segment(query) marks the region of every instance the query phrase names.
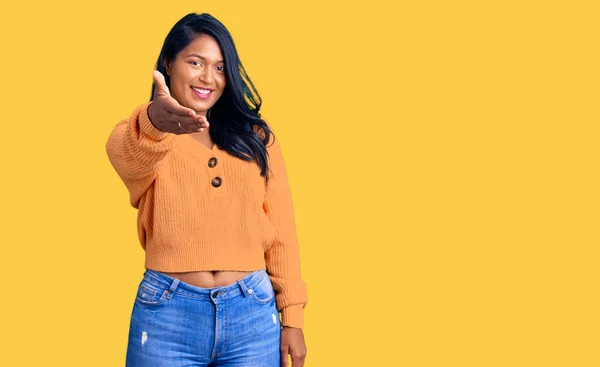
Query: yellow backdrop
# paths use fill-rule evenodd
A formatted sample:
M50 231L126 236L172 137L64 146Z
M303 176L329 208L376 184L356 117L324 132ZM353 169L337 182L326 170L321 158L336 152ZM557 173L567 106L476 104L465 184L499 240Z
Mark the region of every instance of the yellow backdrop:
M310 301L306 309L307 366L600 366L598 271L599 249L598 100L599 96L598 9L591 1L405 1L331 2L310 0L301 2L193 1L17 2L1 4L2 71L2 230L0 235L2 290L0 339L4 366L124 366L129 318L135 290L143 272L143 255L135 228L136 210L128 205L128 193L106 158L104 145L113 126L149 98L154 64L169 28L187 12L210 12L230 29L242 59L264 100L264 117L271 122L283 146L295 204L304 278L308 285Z

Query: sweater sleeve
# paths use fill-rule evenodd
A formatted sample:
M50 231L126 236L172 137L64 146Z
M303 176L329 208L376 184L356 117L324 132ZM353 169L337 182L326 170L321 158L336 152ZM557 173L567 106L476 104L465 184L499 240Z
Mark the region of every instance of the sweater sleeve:
M136 108L129 119L120 121L111 132L105 147L109 160L119 176L125 184L130 194L130 204L138 210L141 198L156 178L161 164L172 149L174 145L175 134L164 132L154 127L148 116L148 107L153 102L148 102Z
M267 250L265 255L267 270L270 276L276 295L276 301L278 309L282 314L282 325L299 328L303 328L304 308L308 301L306 285L301 278L301 272L299 248L295 225L295 219L291 193L286 172L285 164L279 143L276 138L273 144L269 143L267 147L269 159L269 168L272 174L269 178L266 190L263 208L274 228L276 233L274 241Z

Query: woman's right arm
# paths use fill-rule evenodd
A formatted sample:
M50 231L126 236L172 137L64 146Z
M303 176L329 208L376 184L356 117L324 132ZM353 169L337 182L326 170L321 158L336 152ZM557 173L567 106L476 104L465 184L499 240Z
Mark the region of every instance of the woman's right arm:
M175 135L194 132L208 127L208 122L204 116L197 116L194 110L182 106L171 96L163 75L155 70L153 76L156 85L152 103L149 102L137 107L128 120L123 120L116 125L110 135L106 144L106 149L110 162L130 192L130 203L134 208L138 208L140 199L157 177L160 165L173 148Z
M138 208L139 201L156 177L161 163L173 148L175 134L162 131L153 126L148 115L148 108L153 102L149 102L137 107L129 119L119 122L112 131L106 144L106 152L112 165L126 186L130 194L130 203L134 208Z

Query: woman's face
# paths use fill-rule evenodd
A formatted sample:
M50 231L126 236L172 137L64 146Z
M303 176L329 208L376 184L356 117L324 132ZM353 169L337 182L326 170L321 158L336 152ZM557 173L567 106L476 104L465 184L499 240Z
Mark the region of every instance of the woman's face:
M206 34L202 34L196 38L185 48L177 54L175 60L165 62L166 71L170 78L170 93L181 105L195 110L197 114L206 116L206 112L214 105L221 96L226 84L226 80L223 59L219 45L214 38Z

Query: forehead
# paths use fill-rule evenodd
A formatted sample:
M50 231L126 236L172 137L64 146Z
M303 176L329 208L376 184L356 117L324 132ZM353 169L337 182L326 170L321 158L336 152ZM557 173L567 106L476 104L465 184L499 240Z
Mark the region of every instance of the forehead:
M222 61L223 59L220 48L218 44L215 39L211 35L203 34L198 36L186 47L180 52L178 56L183 57L193 57L189 55L192 54L198 55L210 61L217 62Z

